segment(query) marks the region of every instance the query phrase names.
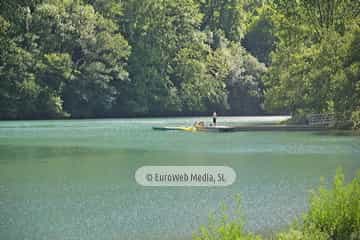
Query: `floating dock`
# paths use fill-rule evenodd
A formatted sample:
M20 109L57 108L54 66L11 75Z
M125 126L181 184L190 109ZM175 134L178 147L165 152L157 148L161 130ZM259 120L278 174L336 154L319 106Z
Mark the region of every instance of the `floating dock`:
M324 131L332 129L327 127L321 126L299 125L282 125L278 124L280 125L260 125L238 126L215 126L199 128L193 129L192 131L215 132L233 132L254 131ZM154 130L176 130L189 131L184 127L153 127Z
M230 126L208 127L204 128L204 131L213 130L221 132L231 132L252 131L320 131L329 130L330 128L318 126L300 125L255 125L251 126Z

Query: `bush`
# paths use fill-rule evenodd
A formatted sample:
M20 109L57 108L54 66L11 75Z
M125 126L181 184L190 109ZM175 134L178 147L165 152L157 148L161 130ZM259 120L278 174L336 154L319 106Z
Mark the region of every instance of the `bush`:
M308 114L310 114L306 111L301 109L298 109L297 111L292 114L292 117L284 122L282 123L289 124L307 124L308 122Z
M360 110L356 110L358 111L353 111L352 114L351 121L352 119L353 129L355 129L359 130L360 128Z
M323 183L318 190L313 192L310 199L309 210L301 221L294 224L292 228L286 232L279 233L275 239L280 240L360 240L360 173L348 184L344 184L344 175L342 171L338 170L334 179L332 189L326 189ZM201 227L198 234L194 235L193 240L261 240L260 236L248 233L244 230L243 219L240 213L240 200L238 196L237 201L237 218L233 220L229 220L226 206L223 206L219 221L215 219L213 214L209 219L209 223L207 227Z
M308 212L304 217L304 230L315 229L320 232L327 234L331 240L356 239L360 239L360 173L354 178L352 182L347 185L344 184L344 175L342 171L338 170L333 183L333 189L329 190L324 187L324 185L320 186L316 192L312 194L310 202L310 208Z
M307 229L304 231L293 229L288 230L290 231L284 233L280 233L277 237L277 240L326 240L328 239L328 235L316 229L313 229L309 231L309 229Z
M222 210L220 214L220 218L218 219L215 218L215 213L210 215L209 222L208 226L201 226L199 232L193 236L193 240L261 240L261 237L245 232L243 222L243 218L240 213L240 198L241 197L237 196L237 201L236 214L237 218L232 220L229 217L227 213L227 207L223 204Z

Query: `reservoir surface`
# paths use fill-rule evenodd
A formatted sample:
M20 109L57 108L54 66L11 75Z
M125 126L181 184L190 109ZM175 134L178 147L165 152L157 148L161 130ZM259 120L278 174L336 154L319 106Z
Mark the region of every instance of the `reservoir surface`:
M218 209L222 202L233 207L235 194L240 194L246 230L264 234L282 229L306 212L310 190L317 188L323 176L325 183L330 183L338 166L344 170L348 182L360 168L360 137L347 132L241 132L219 133L168 131L154 131L151 126L186 126L200 120L209 122L211 118L149 118L145 119L67 120L45 121L0 121L0 239L14 240L81 239L88 240L111 239L128 240L191 239L191 235L202 225L207 224L209 214ZM233 185L226 187L144 187L137 184L134 175L137 169L146 165L166 165L229 166L235 170L237 178ZM287 117L218 117L220 125L241 125L279 122Z

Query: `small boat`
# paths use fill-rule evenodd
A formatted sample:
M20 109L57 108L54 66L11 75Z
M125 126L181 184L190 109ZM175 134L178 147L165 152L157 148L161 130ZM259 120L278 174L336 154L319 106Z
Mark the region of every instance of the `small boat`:
M197 132L195 131L210 132L225 132L232 131L233 129L232 127L224 126L200 126L196 127L194 126L185 127L181 126L182 127L173 127L168 126L164 127L152 127L154 131L155 130L171 131L173 130L180 131Z
M188 127L153 127L153 130L171 131L172 130L183 131L187 131L192 132L197 131L197 128L192 126Z

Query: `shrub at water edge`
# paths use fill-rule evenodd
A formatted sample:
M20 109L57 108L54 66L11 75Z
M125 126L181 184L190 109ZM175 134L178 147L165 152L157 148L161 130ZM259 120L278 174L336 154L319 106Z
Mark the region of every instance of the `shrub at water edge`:
M319 188L312 193L309 204L309 209L301 221L297 224L291 227L288 231L280 233L276 236L276 240L360 240L360 171L357 175L348 185L344 183L344 173L339 169L334 177L332 189L327 189L323 183ZM235 215L236 219L230 219L225 205L223 207L218 220L213 213L209 218L209 224L200 228L193 238L195 240L262 240L260 236L244 231L243 217L240 213L240 198L237 196L237 206Z

